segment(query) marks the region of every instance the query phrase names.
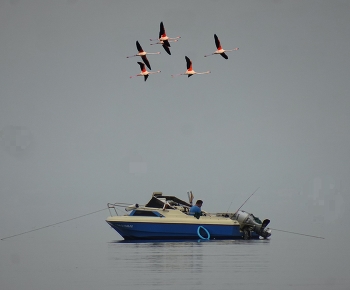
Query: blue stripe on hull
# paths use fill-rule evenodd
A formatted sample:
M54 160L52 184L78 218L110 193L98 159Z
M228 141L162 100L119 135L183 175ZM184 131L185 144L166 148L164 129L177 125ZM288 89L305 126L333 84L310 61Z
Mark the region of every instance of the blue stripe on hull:
M210 239L242 239L242 234L239 230L239 226L230 225L192 224L177 224L151 223L147 224L134 222L107 222L126 240L139 240L150 239L154 240L169 239L190 239L195 240L199 238L197 232L198 226L203 226L210 234ZM252 235L252 238L258 238L258 235Z

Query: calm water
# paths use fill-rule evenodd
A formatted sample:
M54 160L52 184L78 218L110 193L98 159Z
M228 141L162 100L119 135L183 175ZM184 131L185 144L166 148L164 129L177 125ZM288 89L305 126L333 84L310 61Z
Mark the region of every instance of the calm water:
M272 240L236 241L209 241L128 243L117 240L120 236L107 226L101 226L96 233L88 225L81 222L80 224L57 227L17 237L0 242L0 289L8 290L69 289L81 290L96 289L141 289L150 290L163 289L247 289L350 289L349 267L350 255L346 243L331 237L323 240L274 232Z

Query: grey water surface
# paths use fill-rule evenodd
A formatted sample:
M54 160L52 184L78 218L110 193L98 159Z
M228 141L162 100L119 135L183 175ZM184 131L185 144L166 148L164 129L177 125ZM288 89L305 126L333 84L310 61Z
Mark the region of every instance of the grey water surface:
M76 222L0 241L0 273L1 289L14 290L48 289L52 290L65 289L85 290L94 289L136 289L141 288L146 290L163 289L302 289L310 290L329 289L344 290L349 289L350 281L348 274L350 263L346 244L340 239L329 236L325 239L320 239L285 233L275 232L270 240L196 241L180 241L126 242L120 239L119 235L106 225L93 232L86 221L81 220Z

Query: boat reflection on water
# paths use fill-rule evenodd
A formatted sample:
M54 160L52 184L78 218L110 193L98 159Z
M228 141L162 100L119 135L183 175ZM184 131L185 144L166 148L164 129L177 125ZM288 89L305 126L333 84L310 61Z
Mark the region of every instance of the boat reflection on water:
M201 273L204 265L203 256L203 241L200 242L180 241L116 241L109 244L110 252L110 259L116 262L114 266L119 267L118 261L123 261L123 267L133 268L135 272L141 271L144 273L149 272L168 273L175 273L180 271L187 270L191 273ZM120 246L124 248L121 250Z
M193 241L185 241L181 240L171 241L158 240L158 241L119 241L112 241L108 246L108 254L110 262L110 267L114 268L116 273L121 272L125 273L125 269L129 269L129 273L124 275L137 275L137 282L135 286L142 285L142 283L159 287L168 283L179 285L193 285L194 279L197 286L201 284L204 288L211 279L208 277L197 276L196 274L205 274L213 270L217 280L222 278L225 282L225 276L235 273L236 277L240 273L246 275L253 272L263 274L269 270L270 240L227 240L205 241L201 240Z

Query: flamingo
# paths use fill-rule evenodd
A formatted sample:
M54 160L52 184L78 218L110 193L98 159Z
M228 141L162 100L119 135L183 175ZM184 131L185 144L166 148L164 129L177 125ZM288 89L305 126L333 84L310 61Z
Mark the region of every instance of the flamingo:
M160 52L151 53L147 52L144 51L138 41L136 41L136 45L138 52L138 54L130 56L127 56L127 58L135 57L136 56L140 56L149 69L151 69L151 67L146 55L149 54L160 54Z
M159 70L155 72L150 72L146 70L145 64L141 62L136 62L140 65L141 71L142 72L138 74L133 76L130 76L130 78L133 78L139 76L144 76L144 81L146 81L149 75L152 74L160 73L161 71Z
M170 55L171 55L170 48L169 50L170 45L169 47L166 43L172 42L176 42L179 40L177 39L173 40L169 40L166 42L162 40L159 40L159 41L155 43L151 43L150 45L152 45L161 44L166 52Z
M182 37L178 36L174 38L171 38L166 35L166 33L163 22L160 22L160 26L159 37L158 39L150 39L151 41L155 41L159 40L160 41L164 41L164 44L168 46L168 47L172 47L171 46L169 42L175 40L177 40Z
M192 67L192 62L186 55L185 57L187 65L187 71L185 73L175 74L177 75L172 75L172 77L183 75L187 75L189 77L195 74L207 74L211 72L209 71L199 73L194 71Z
M231 50L224 50L221 45L220 42L220 41L217 35L215 33L214 35L215 43L217 48L218 49L214 52L210 54L203 56L205 57L216 54L220 54L223 58L228 59L228 57L225 52L237 51L240 48L235 48Z

